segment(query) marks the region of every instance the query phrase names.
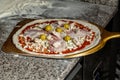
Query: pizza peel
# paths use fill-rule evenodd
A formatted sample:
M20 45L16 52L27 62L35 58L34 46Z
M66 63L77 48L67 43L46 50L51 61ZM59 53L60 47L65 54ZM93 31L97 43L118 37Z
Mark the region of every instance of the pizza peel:
M77 57L86 56L92 54L93 54L102 48L103 48L107 41L114 38L120 38L120 32L111 32L107 31L103 28L101 28L103 27L96 24L86 21L84 22L89 23L95 25L100 31L101 35L101 39L98 44L87 50L82 52L73 54L61 55L56 56L54 55L49 55L51 56L36 54L31 54L23 52L15 47L15 46L12 41L12 37L16 31L20 29L21 27L30 22L36 20L34 19L26 19L20 22L16 25L18 27L15 27L11 33L8 38L5 42L2 47L2 51L6 53L11 54L12 53L13 55L13 53L18 55L31 56L37 57L50 58L54 58L58 59L63 58L63 59L68 58L73 58Z

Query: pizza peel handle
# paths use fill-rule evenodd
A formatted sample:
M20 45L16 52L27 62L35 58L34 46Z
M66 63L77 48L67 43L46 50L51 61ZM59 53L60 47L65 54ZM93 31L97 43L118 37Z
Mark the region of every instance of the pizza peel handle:
M92 54L96 52L102 48L103 48L107 41L114 38L120 38L120 32L111 32L107 31L103 28L98 26L99 30L100 28L101 34L101 40L97 45L90 49L83 52L69 55L64 56L64 58L73 58L77 57L86 56Z
M120 38L120 32L110 32L106 31L105 34L104 41L106 42L111 39L116 38Z

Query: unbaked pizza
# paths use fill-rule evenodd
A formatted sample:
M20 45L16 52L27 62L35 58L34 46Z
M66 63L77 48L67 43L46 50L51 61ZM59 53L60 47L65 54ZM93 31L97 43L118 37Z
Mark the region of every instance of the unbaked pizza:
M69 54L79 53L89 49L98 44L98 43L100 39L100 32L98 28L93 25L90 24L83 21L77 20L59 19L48 19L44 20L36 20L29 23L23 26L13 35L13 42L16 47L17 48L24 52L31 54L49 55L59 55L64 54L62 55Z

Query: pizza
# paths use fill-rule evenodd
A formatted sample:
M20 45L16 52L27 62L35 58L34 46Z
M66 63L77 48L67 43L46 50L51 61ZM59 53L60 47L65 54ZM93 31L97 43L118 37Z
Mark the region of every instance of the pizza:
M85 51L93 47L99 43L100 37L100 32L98 28L91 24L83 21L77 20L59 19L46 19L42 20L36 20L28 23L20 28L13 36L13 42L16 47L17 48L22 51L29 54L33 54L48 55L64 55L78 53Z

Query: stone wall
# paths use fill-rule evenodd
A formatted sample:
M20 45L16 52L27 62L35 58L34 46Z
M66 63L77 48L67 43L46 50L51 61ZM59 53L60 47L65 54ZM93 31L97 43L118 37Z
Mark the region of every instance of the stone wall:
M88 2L92 3L105 5L112 6L117 6L118 5L118 1L120 0L57 0L60 1L79 1Z
M111 6L117 6L118 5L118 1L120 0L81 0L84 1L93 3L106 5Z

